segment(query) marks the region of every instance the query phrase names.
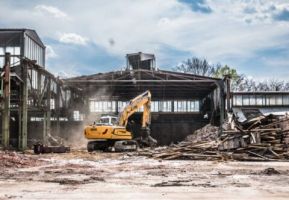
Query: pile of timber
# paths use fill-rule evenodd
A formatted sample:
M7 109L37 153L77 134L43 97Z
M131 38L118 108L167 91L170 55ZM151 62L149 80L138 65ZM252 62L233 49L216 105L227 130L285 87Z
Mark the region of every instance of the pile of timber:
M223 159L222 155L217 151L218 143L214 141L209 141L211 142L200 142L196 143L186 142L182 142L176 145L171 145L170 147L164 148L149 149L145 149L137 153L140 155L145 156L146 156L158 159L170 160L177 159L182 159L203 160L218 160Z
M216 137L218 139L211 141L197 141L186 140L176 145L172 145L165 148L147 149L139 152L140 155L150 156L152 158L169 160L176 159L207 160L229 160L252 161L289 161L289 117L280 118L282 119L272 116L260 116L242 123L237 122L237 120L234 120L234 129L224 130ZM215 131L214 129L214 134L219 134ZM206 135L210 135L207 132Z

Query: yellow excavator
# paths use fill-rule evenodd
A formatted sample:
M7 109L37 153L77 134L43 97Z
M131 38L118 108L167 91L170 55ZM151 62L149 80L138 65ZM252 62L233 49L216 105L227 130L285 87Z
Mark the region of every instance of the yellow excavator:
M91 152L95 150L99 150L132 151L136 150L140 146L154 146L158 143L155 139L150 136L150 128L149 128L151 120L151 95L150 91L146 91L139 95L130 101L123 109L119 114L118 117L108 116L102 116L98 122L94 122L94 124L85 127L84 132L85 137L89 140L87 147L88 152ZM141 109L143 107L142 121L141 136L133 139L133 133L127 130L126 125L127 127L129 117Z

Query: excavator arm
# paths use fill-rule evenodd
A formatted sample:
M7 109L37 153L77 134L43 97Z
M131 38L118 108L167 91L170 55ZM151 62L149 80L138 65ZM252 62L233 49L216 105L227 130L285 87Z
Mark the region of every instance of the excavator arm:
M133 114L143 107L142 126L144 128L150 125L151 118L150 120L151 112L150 108L151 104L151 95L150 91L145 91L145 92L139 95L133 99L123 108L122 112L120 112L118 121L120 126L126 126L128 122L128 118Z
M158 143L155 139L150 136L150 126L149 128L151 121L151 95L150 91L145 91L145 92L139 95L130 101L124 108L122 112L120 112L118 120L120 126L126 126L128 122L128 118L133 114L143 107L142 124L141 136L140 137L136 139L141 146L154 146Z

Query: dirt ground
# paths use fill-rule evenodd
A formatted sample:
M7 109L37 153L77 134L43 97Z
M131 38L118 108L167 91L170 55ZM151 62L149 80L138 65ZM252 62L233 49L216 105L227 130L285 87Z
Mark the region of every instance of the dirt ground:
M132 153L105 153L101 152L89 153L82 151L72 151L74 152L63 154L54 154L34 155L28 152L24 155L12 154L13 159L4 165L3 160L10 156L3 153L0 168L0 200L13 199L115 199L119 200L126 199L235 199L288 199L289 193L289 162L222 162L178 160L169 161L157 160L136 156ZM16 163L18 165L11 165L11 162Z

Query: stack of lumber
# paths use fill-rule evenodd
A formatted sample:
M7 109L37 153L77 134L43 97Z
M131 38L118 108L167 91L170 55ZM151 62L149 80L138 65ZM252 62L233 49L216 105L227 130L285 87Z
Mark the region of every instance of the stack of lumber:
M176 159L182 159L203 160L218 160L223 158L221 154L217 151L218 144L214 141L209 141L211 142L202 142L194 143L186 142L182 142L177 145L173 145L169 147L166 148L146 149L143 150L138 153L139 155L152 157L152 158L169 160Z
M147 149L139 152L140 155L144 155L159 159L164 159L168 160L175 159L209 160L231 160L254 161L282 161L289 160L289 153L288 149L289 145L289 118L280 119L270 116L259 116L259 117L252 119L241 124L234 120L236 129L221 131L216 140L202 141L197 140L195 141L188 139L176 145L165 148L153 149L155 150ZM214 135L219 133L214 129ZM210 135L209 133L205 133L205 135ZM208 131L208 128L204 129Z

